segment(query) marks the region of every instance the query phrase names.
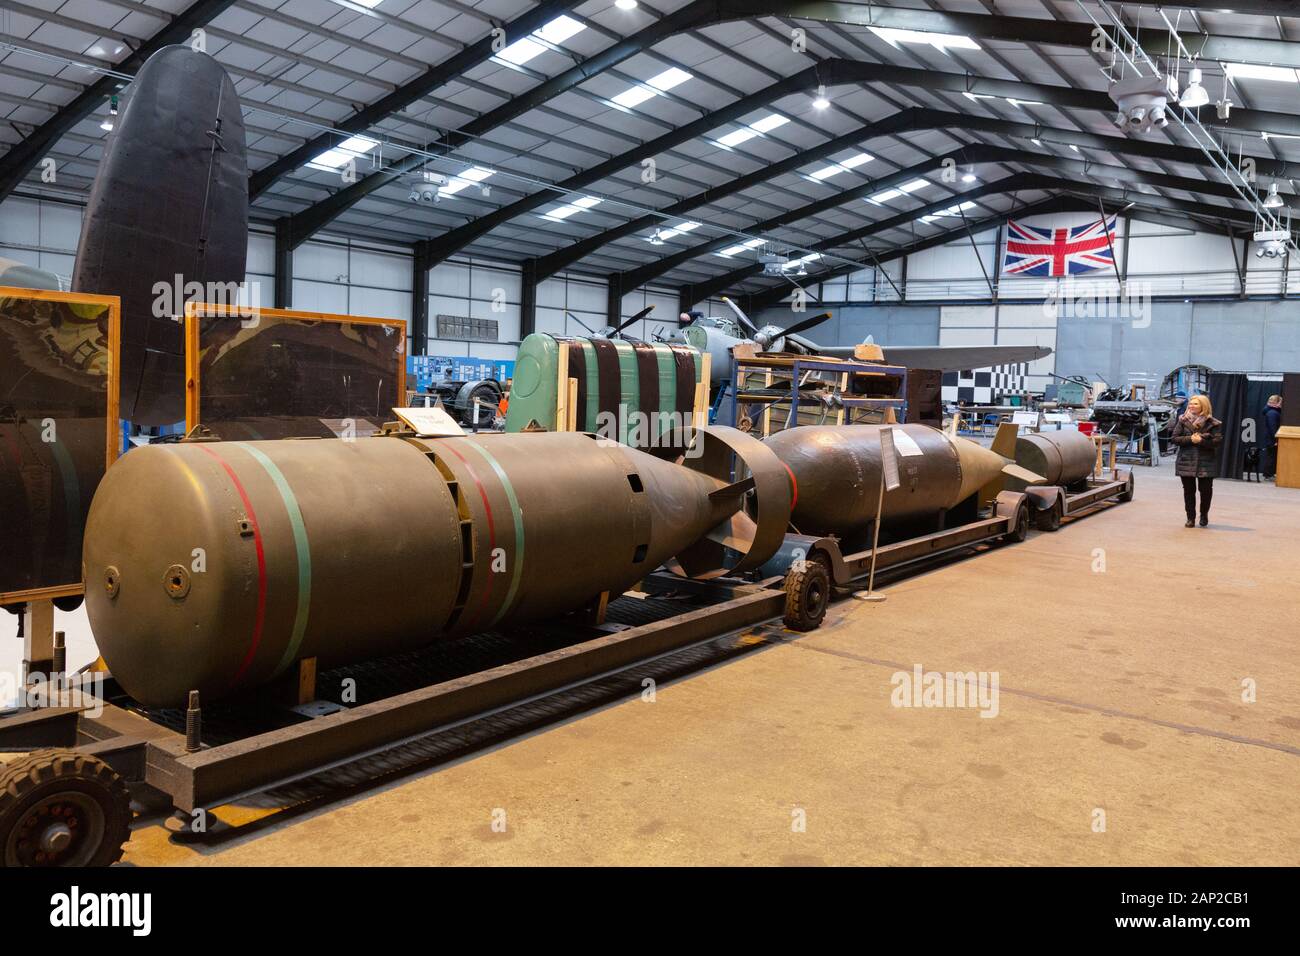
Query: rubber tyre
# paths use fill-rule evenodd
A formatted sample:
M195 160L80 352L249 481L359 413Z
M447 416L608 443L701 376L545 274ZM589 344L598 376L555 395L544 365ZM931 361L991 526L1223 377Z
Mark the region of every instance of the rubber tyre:
M48 865L55 866L108 866L120 860L129 837L132 818L129 790L124 779L99 758L69 750L47 749L32 752L0 766L0 866ZM28 862L31 856L30 845L17 831L44 808L62 808L70 805L84 809L74 812L82 829L78 835L82 840L91 839L91 844L73 842L68 851L48 863ZM84 815L95 819L93 826L81 822Z
M1023 502L1017 507L1016 519L1012 530L1002 537L1006 543L1019 543L1027 540L1030 524L1030 510L1027 502Z
M495 409L501 399L501 391L495 386L484 384L474 388L469 397L469 406L464 413L464 423L472 427L483 428L490 426L496 414ZM480 406L479 401L488 403Z
M1135 489L1135 479L1131 469L1127 477L1126 490L1117 496L1117 500L1122 503L1133 500Z
M825 616L831 597L831 584L829 571L823 559L813 558L805 561L801 570L792 569L786 574L784 588L786 596L783 620L786 627L792 630L804 632L814 630L821 624Z
M1051 508L1037 513L1035 517L1035 524L1038 529L1051 532L1058 530L1061 526L1063 514L1061 502L1058 498Z

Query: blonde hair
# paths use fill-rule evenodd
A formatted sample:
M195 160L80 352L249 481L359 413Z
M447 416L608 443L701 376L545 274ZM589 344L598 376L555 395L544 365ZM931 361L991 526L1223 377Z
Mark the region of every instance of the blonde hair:
M1189 408L1194 404L1199 405L1201 414L1207 417L1212 417L1213 413L1210 400L1207 395L1202 394L1198 394L1189 398Z

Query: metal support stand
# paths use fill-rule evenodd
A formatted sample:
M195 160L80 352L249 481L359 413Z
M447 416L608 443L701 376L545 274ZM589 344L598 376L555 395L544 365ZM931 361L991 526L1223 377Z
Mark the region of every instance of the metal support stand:
M854 597L867 602L878 603L885 601L888 596L874 592L874 579L878 550L879 530L883 514L883 501L885 489L884 469L882 467L878 498L877 515L873 525L873 535L871 559L867 590L855 593Z
M53 671L55 653L54 630L54 606L51 600L28 600L23 611L22 620L24 642L22 672L24 686L28 685L33 674L48 675Z
M186 714L185 735L185 753L196 753L202 749L202 726L200 694L196 689L189 692Z

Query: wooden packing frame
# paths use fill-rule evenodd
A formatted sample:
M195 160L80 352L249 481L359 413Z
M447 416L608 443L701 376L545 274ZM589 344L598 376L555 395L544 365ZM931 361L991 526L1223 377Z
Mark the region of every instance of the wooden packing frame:
M121 309L119 296L0 286L0 298L19 298L107 306L109 315L108 344L109 357L107 379L105 472L119 457L120 438L119 433L120 383ZM22 603L84 594L84 581L74 584L49 586L10 592L0 592L0 604Z
M557 359L557 403L554 430L559 432L576 431L577 401L578 380L569 376L569 348L578 346L571 342L559 341ZM709 353L696 350L698 357L697 373L698 378L695 386L691 422L693 427L703 427L708 424L711 357Z
M406 403L407 325L406 320L346 315L320 312L221 304L186 302L184 320L186 382L185 409L186 434L190 433L200 422L199 358L200 354L199 325L202 319L233 316L244 319L256 316L260 322L261 317L330 322L338 324L352 324L386 326L396 329L399 335L399 357L397 373L397 393L399 402Z

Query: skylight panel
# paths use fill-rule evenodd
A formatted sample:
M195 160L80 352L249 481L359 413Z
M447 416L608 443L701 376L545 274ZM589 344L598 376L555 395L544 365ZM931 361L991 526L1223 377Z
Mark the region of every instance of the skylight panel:
M823 180L845 171L851 170L873 159L868 153L860 153L839 162L834 162L809 174L809 178L816 180Z
M588 196L580 198L572 203L563 205L547 213L541 215L540 218L555 221L563 220L583 210L591 208L601 203L602 199Z
M1296 69L1253 64L1225 63L1224 68L1227 75L1235 81L1240 78L1249 79L1265 80L1277 82L1297 82L1297 73Z
M980 50L979 45L969 36L923 31L876 27L870 27L871 32L894 47L901 43L927 44L942 52L952 49Z
M731 257L747 250L756 248L764 244L764 239L752 239L740 244L732 246L717 253L717 255L724 257Z
M876 204L880 204L900 197L905 194L913 192L930 185L929 181L924 179L916 179L893 189L889 189L870 197L866 201Z
M350 161L362 156L377 146L378 142L363 136L354 136L345 140L337 146L326 150L307 163L309 167L329 172L338 171Z
M472 167L454 177L444 186L439 189L440 195L445 196L455 195L472 184L481 182L493 175L494 171L483 167Z
M717 140L720 145L727 147L733 147L758 135L767 133L789 122L787 117L777 114L770 114L746 126L722 137Z
M796 267L820 260L822 257L822 253L810 253L801 257L791 260L785 264L783 268L788 269Z
M669 90L692 78L692 74L675 66L647 80L647 84L662 92Z
M661 93L669 90L692 78L692 74L678 68L673 67L651 78L644 83L633 86L612 98L612 102L630 109Z
M936 213L920 217L919 221L925 223L930 223L940 218L957 216L964 212L976 207L976 203L972 201L968 201L948 207Z
M761 134L765 134L789 122L788 117L778 114L771 114L751 124L750 128Z
M548 49L540 40L555 46L561 45L568 39L585 29L584 25L569 16L561 15L529 35L507 46L497 54L495 58L517 65L522 65Z
M675 224L667 228L658 230L653 234L644 238L653 243L657 239L661 242L689 232L700 227L701 223L688 221Z
M728 134L718 139L718 143L727 147L733 147L755 137L757 133L749 127L745 127L741 129Z
M629 109L633 108L657 95L654 91L643 85L636 85L611 98L612 102Z

